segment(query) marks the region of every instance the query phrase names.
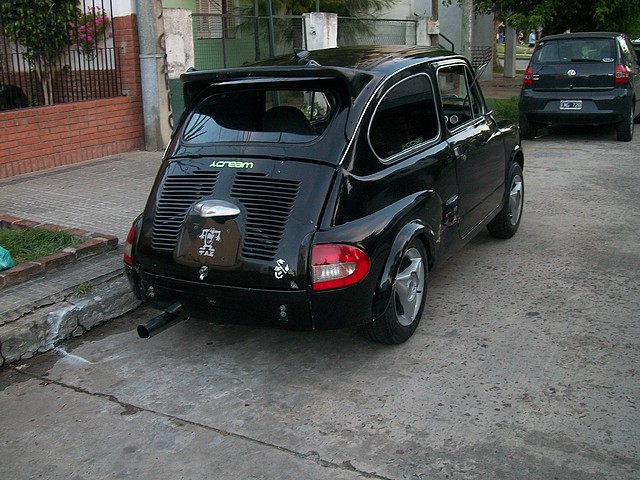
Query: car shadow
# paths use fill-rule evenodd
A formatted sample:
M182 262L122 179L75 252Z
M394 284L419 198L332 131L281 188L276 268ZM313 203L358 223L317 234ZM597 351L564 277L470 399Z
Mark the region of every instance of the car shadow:
M537 134L534 140L544 140L548 138L554 140L582 141L586 140L605 141L610 141L618 143L616 136L615 126L611 125L600 125L596 126L588 125L573 126L559 125L552 125L539 129Z

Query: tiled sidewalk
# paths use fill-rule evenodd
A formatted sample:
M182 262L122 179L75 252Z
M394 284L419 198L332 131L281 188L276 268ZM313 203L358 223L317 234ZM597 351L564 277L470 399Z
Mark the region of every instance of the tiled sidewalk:
M50 223L115 235L123 242L133 220L142 210L160 164L162 152L143 152L139 151L107 157L70 166L47 170L4 179L0 179L0 214L7 214L43 223Z

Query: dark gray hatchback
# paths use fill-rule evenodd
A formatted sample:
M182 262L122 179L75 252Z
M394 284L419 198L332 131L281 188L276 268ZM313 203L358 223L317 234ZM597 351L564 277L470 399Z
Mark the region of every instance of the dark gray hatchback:
M634 123L640 119L640 78L636 54L630 41L624 34L611 32L585 32L546 36L537 44L525 73L519 102L521 134L523 138L533 138L541 126L552 124L575 125L615 125L617 140L628 141L632 140Z

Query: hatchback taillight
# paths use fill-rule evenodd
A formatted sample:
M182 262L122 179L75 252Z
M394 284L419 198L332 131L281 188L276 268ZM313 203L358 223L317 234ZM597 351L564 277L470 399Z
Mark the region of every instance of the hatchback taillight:
M619 64L615 66L614 79L614 85L621 85L625 84L629 81L630 77L630 69L625 65Z
M134 265L133 264L132 257L133 242L135 237L135 225L131 227L131 228L127 236L124 251L123 257L124 263L130 266Z
M339 244L315 245L312 251L311 280L313 290L317 291L343 287L355 284L364 278L369 270L370 262L369 258L364 251L354 246Z
M533 82L533 75L531 66L528 66L523 75L523 85L526 86L532 86Z

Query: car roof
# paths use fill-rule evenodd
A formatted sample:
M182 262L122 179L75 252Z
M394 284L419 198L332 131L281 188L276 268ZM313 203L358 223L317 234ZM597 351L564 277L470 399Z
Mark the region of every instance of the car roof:
M558 34L549 35L544 37L539 40L544 41L562 39L587 38L611 38L620 37L625 34L618 32L602 32L599 31L595 32L577 32Z
M255 63L254 65L275 65L316 64L322 66L330 66L354 69L382 74L387 73L392 73L412 64L422 62L426 60L431 61L445 57L451 57L454 53L439 47L396 45L361 45L322 49L311 51L302 51L298 53L298 57L302 57L300 62L296 56L288 55L278 57Z
M188 71L180 77L184 87L184 96L187 103L206 87L214 83L229 83L246 81L257 82L262 81L269 82L290 81L312 79L340 79L347 85L350 97L355 98L365 86L375 79L376 84L394 73L415 64L427 62L435 62L451 58L466 59L462 56L438 47L395 45L367 45L330 48L311 51L298 50L292 54L280 56L232 68Z

